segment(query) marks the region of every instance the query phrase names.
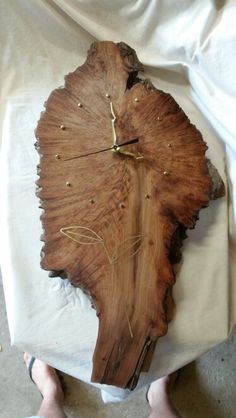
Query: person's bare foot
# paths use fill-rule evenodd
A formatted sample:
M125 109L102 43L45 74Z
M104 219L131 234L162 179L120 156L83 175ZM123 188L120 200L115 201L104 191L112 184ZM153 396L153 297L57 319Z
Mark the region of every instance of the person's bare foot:
M35 359L32 369L31 374L33 380L44 399L56 401L58 404L63 405L64 401L64 395L59 378L54 368L50 367L39 359ZM24 353L24 361L28 369L32 356L28 353Z
M150 386L147 395L147 399L152 409L151 413L149 418L181 418L178 412L173 405L170 398L170 394L172 390L178 374L178 371L172 374L161 378L153 382Z

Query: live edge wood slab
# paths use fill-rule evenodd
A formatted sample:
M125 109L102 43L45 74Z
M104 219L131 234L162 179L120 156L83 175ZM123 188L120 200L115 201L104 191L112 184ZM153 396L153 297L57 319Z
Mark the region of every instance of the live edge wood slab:
M81 287L90 297L99 319L99 330L93 358L92 381L133 389L136 385L141 371L147 370L157 339L167 333L167 296L175 281L173 266L181 257L180 249L187 229L194 228L200 209L209 205L209 199L224 195L224 186L218 174L205 155L207 147L200 133L177 104L171 95L155 88L150 81L138 79L138 74L143 68L136 55L135 51L124 43L97 42L91 45L85 64L65 77L65 86L53 91L47 101L36 130L36 147L40 155L39 176L37 192L43 212L41 217L43 228L42 268L50 271L50 276L67 277L73 285Z

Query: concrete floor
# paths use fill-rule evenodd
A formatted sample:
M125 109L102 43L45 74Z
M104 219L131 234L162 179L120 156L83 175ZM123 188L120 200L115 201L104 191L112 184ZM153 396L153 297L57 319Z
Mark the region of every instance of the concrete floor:
M183 418L236 418L236 349L236 332L234 332L228 340L210 352L204 355L195 362L183 368L173 394L174 401ZM0 388L0 418L22 418L36 413L40 403L41 398L36 388L29 379L22 358L22 353L10 345L4 301L2 285L0 280ZM66 394L66 411L69 418L111 418L147 418L150 410L146 402L144 390L135 395L133 399L119 404L103 405L99 391L69 376L61 375Z

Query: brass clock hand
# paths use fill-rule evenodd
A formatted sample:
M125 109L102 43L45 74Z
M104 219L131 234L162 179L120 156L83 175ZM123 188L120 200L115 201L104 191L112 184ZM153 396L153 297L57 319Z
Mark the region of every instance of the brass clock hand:
M124 151L119 149L120 145L117 144L116 132L115 129L116 115L115 115L112 102L110 102L110 106L111 112L112 117L113 117L111 121L112 123L113 144L113 151L119 152L120 153L131 157L137 159L135 160L139 160L143 159L143 157L138 151L138 154L135 154L129 151ZM125 145L129 145L127 144L122 144Z
M113 142L113 146L116 146L117 145L117 141L115 127L116 118L113 107L113 103L111 101L110 103L111 115L114 117L111 119L112 127Z
M141 160L144 159L143 155L140 153L139 152L136 154L129 151L122 150L118 150L119 153L125 155L129 156L137 160Z
M120 153L131 157L137 159L135 160L140 160L144 158L139 152L136 154L132 152L123 150L120 150L120 146L121 147L125 145L129 145L132 144L136 142L139 142L135 139L134 139L121 144L122 145L115 145L112 147L113 151L119 152Z
M67 161L76 159L88 156L97 154L103 152L111 150L115 152L121 152L119 151L120 147L121 147L133 144L139 142L139 138L135 138L120 144L115 144L111 147L110 147L96 151L91 152L83 154L78 155L70 158L63 159L63 161ZM135 155L134 153L133 155Z

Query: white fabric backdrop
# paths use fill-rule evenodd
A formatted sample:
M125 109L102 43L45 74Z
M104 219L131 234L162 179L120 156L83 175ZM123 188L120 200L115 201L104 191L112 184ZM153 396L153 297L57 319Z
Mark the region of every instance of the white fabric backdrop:
M97 334L97 318L85 296L79 289L75 289L66 281L51 279L39 268L41 243L40 212L35 194L36 166L39 158L34 148L34 131L45 101L51 90L63 84L63 76L84 62L88 48L95 39L102 40L124 41L135 49L139 58L145 65L145 77L150 77L157 87L171 93L203 135L209 147L207 153L229 187L227 196L210 204L209 208L202 211L196 229L190 232L183 249L183 261L173 293L177 308L175 316L169 327L168 334L159 341L149 373L141 376L138 388L162 375L181 367L226 338L235 322L236 222L236 147L235 135L236 59L236 1L182 0L178 2L171 0L119 0L115 1L75 0L7 0L0 0L1 11L0 20L1 60L0 66L1 94L0 122L1 126L1 217L0 221L1 233L0 246L1 264L9 325L12 343L23 350L27 350L59 369L89 383L92 364L92 356ZM104 387L103 397L105 401L120 399L127 393L116 388Z

